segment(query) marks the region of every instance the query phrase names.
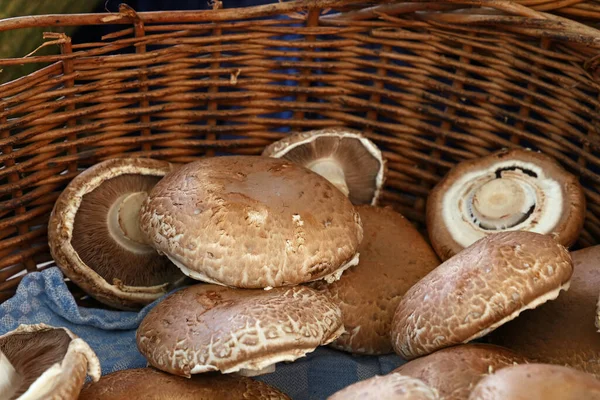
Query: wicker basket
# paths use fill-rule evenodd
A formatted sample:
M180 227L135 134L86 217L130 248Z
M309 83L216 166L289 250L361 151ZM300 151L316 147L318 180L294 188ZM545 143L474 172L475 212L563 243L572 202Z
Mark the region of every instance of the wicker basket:
M46 224L56 198L67 183L83 169L106 158L124 156L151 157L185 163L200 157L227 154L259 154L265 146L292 131L340 125L359 129L380 146L388 160L389 176L383 199L423 229L425 199L429 190L455 163L506 147L521 146L540 150L556 158L585 185L588 204L587 223L576 247L600 244L600 32L593 27L507 1L465 0L367 3L348 0L294 1L242 9L222 9L218 2L211 11L136 13L125 5L115 14L51 15L0 20L0 33L28 28L109 24L121 25L121 29L96 43L73 43L65 34L46 34L47 44L60 46L61 55L0 60L0 68L36 63L38 71L0 86L0 302L12 296L23 274L53 265L47 247Z

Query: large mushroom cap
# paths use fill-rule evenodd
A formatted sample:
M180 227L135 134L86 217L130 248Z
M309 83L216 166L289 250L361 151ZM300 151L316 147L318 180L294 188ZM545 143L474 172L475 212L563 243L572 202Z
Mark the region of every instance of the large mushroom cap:
M360 259L359 264L346 270L339 280L330 284L321 281L311 286L317 289L327 291L341 308L346 332L330 345L335 348L358 354L384 354L393 352L390 336L390 328L395 309L404 293L423 277L440 264L438 257L416 228L400 214L389 208L361 205L356 207L363 223L364 237L359 247Z
M277 362L292 361L336 339L344 330L339 308L325 295L303 286L267 290L253 289L237 289L211 284L201 284L182 289L170 295L149 312L136 331L138 348L152 366L169 373L188 377L193 374L215 371L226 373L239 372L248 375L255 375L273 371Z
M595 375L600 378L600 336L594 324L598 294L600 289L600 245L576 251L571 253L574 269L569 290L563 293L555 300L542 305L536 309L523 312L519 317L500 327L489 335L489 341L512 349L537 362L567 365Z
M73 400L77 399L87 374L96 382L100 377L101 373L99 361L92 349L81 339L65 328L57 328L42 324L35 325L21 325L16 329L0 336L0 400L45 400L50 399Z
M534 364L515 365L505 368L480 380L471 393L469 400L600 400L600 381L592 375L565 366L546 364Z
M167 258L160 255L144 240L139 229L139 211L141 203L151 188L165 175L174 169L169 162L139 158L117 158L101 162L87 169L74 178L57 199L48 224L48 235L51 254L64 274L87 293L105 304L121 309L137 309L153 301L183 281L185 277Z
M141 228L155 248L167 255L184 273L197 280L228 286L247 288L261 288L287 286L320 279L337 280L344 270L358 262L357 249L363 235L360 217L349 200L324 178L289 161L257 156L224 156L203 159L185 165L161 180L153 189L142 207Z
M454 344L465 343L483 336L516 317L524 310L534 308L557 297L560 291L568 289L573 267L571 256L565 248L549 236L525 231L509 231L486 236L442 264L413 286L401 299L392 322L392 343L396 352L408 360Z
M483 237L496 232L520 230L552 235L560 243L568 248L576 241L583 227L586 205L583 189L576 176L569 173L550 157L536 152L519 149L499 151L484 157L466 161L456 165L430 193L427 202L427 228L433 247L442 260L446 260Z
M175 399L180 400L218 400L241 399L272 400L291 400L288 396L275 388L265 383L245 377L232 375L223 375L216 373L211 373L186 378L165 373L152 368L140 368L117 371L104 376L97 382L86 385L83 389L78 400L130 400L134 399L155 400Z
M329 128L293 134L273 143L264 149L262 155L277 158L284 158L309 169L325 177L341 191L350 198L353 204L365 204L376 205L385 181L386 173L386 162L377 146L358 131L346 128Z
M402 375L398 373L393 373L383 376L376 376L353 384L337 392L328 398L328 400L427 400L440 400L437 390L429 386L422 381L418 379Z
M392 372L419 379L438 391L441 398L445 400L466 400L475 384L485 376L496 371L515 364L519 364L529 362L526 358L514 352L499 346L484 344L464 344L443 349L423 357L415 359L399 367Z

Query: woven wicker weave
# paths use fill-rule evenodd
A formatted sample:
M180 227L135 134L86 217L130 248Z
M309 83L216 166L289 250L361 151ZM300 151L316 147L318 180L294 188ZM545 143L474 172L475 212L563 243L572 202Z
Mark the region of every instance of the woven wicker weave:
M0 60L0 67L37 62L37 72L0 86L0 302L12 296L24 272L34 271L51 261L47 246L46 225L53 204L63 187L83 169L106 158L128 155L187 162L199 157L223 154L259 154L265 146L292 131L339 125L360 129L384 151L390 170L383 199L423 229L425 199L430 188L458 161L488 154L502 147L523 146L542 151L558 159L565 168L579 176L586 189L588 210L585 228L576 247L600 244L600 72L599 68L600 32L588 25L506 1L421 1L417 3L359 2L344 0L326 0L281 3L244 9L215 9L210 11L137 13L124 6L120 13L26 17L0 21L0 33L27 27L106 24L122 25L121 30L97 43L73 43L66 35L47 35L46 40L61 47L62 55ZM542 1L530 0L522 2L539 6Z

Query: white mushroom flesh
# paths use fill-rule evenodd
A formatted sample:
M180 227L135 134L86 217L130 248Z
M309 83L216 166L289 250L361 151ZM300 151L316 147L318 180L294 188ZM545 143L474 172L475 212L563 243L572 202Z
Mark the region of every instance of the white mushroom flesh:
M335 160L331 158L325 158L323 159L319 159L307 165L309 169L325 178L339 189L345 196L349 196L349 190L345 179L345 175L343 170L339 163Z
M543 234L550 233L560 220L564 200L560 184L546 175L542 169L535 164L512 160L497 162L488 168L464 174L448 189L443 199L443 220L454 240L465 248L492 232L511 230L525 230Z
M276 364L272 364L258 370L248 369L241 369L236 373L239 375L248 377L252 377L267 374L272 373L276 371Z
M20 386L23 378L19 376L9 359L6 357L2 351L0 351L0 400L6 400L11 399L16 391Z

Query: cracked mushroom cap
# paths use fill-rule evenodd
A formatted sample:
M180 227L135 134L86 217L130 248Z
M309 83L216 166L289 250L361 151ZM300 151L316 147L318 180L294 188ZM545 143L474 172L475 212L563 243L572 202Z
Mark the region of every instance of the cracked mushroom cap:
M402 296L407 290L440 264L438 257L416 228L405 217L388 207L377 207L366 205L360 205L356 207L363 223L364 237L359 247L360 259L359 264L346 270L339 280L330 284L321 281L310 286L316 289L326 291L340 307L346 332L330 345L335 348L356 354L385 354L393 352L390 335L391 322L396 308Z
M383 187L387 173L386 162L377 146L358 131L346 128L329 128L293 134L273 143L264 149L262 155L277 158L284 158L309 169L325 177L331 182L355 204L365 204L376 205Z
M557 365L532 363L504 368L480 380L471 393L469 400L585 400L600 400L600 381L592 375L569 367Z
M328 400L366 400L370 399L375 400L441 400L437 390L427 385L421 380L395 373L386 375L373 377L353 384L337 392L328 398Z
M348 199L323 177L289 161L257 156L224 156L207 158L184 165L161 180L153 189L142 207L141 229L154 247L169 257L186 275L198 280L232 287L257 288L288 286L321 279L337 280L344 270L358 262L357 249L363 235L360 217Z
M186 378L165 373L152 368L140 368L117 371L104 376L97 382L88 384L84 387L78 400L128 400L137 398L147 400L162 400L166 399L189 400L218 400L241 399L272 400L291 400L288 396L277 389L265 383L242 376L224 375L217 373L210 373Z
M500 327L489 335L489 341L507 347L537 362L565 365L593 374L600 378L600 335L595 326L596 305L600 284L600 245L571 252L574 268L569 290L563 293L556 299L532 310L525 311L517 318Z
M344 331L340 309L325 295L304 286L274 288L270 290L250 289L238 289L209 284L201 284L182 289L170 295L153 308L143 320L137 331L137 342L139 350L153 367L172 374L188 377L194 374L216 371L227 373L239 372L245 375L256 375L274 371L276 362L293 361L334 340Z
M139 215L140 205L150 189L174 167L167 162L141 158L118 158L101 162L87 169L75 177L64 190L55 203L48 225L48 242L53 259L65 275L87 293L102 303L119 309L136 310L150 303L184 281L185 276L165 257L158 254L142 237L139 228Z
M520 149L511 149L493 153L487 156L462 162L454 167L433 189L428 196L426 217L428 231L433 247L442 260L446 260L483 237L496 232L522 230L551 235L567 248L576 241L583 227L586 205L583 189L576 176L569 173L552 158L537 152Z
M472 389L483 377L498 370L514 365L529 362L526 358L508 349L499 346L475 343L455 346L444 349L408 362L395 369L391 374L400 374L418 379L438 391L441 399L448 400L467 400Z
M0 336L0 398L8 400L44 400L49 399L76 400L88 374L94 382L100 378L101 372L99 360L89 345L66 328L58 328L42 324L34 325L21 325L14 330Z
M561 290L568 290L573 268L571 256L565 248L549 236L526 231L509 231L486 236L442 264L408 290L397 307L392 324L392 343L397 354L409 360L445 347L474 340L485 335L518 316L522 311L535 308L548 301L556 298Z

